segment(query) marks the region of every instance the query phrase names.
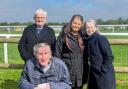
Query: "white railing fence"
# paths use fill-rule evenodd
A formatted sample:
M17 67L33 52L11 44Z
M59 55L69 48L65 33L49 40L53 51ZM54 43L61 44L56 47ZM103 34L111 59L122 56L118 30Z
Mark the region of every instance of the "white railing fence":
M109 29L113 30L111 31L114 32L115 32L115 29L127 30L126 29L128 30L128 24L123 24L121 25L98 25L99 29L99 30L104 29L108 30ZM9 32L7 33L10 33L12 29L13 30L18 30L23 31L26 26L0 26L0 30L5 30ZM55 30L61 30L62 26L63 25L58 25L56 26L52 25L49 27L51 27Z
M22 34L10 34L11 30L16 30L20 31L18 30L23 31L26 26L0 26L0 30L4 30L8 31L9 34L0 34L0 38L8 38L17 37L21 37ZM128 24L124 25L98 25L99 27L99 29L105 29L103 28L108 29L113 29L113 31L112 33L100 33L100 34L104 35L108 35L119 36L117 35L122 36L128 36L128 33L113 33L114 31L114 29L118 28L121 29L127 29L128 31ZM4 43L4 62L7 63L8 63L8 43ZM55 30L58 31L56 30L60 31L62 27L61 25L59 26L49 26L51 27ZM56 33L56 36L60 35L58 34L60 33Z
M6 42L2 43L4 44L4 63L8 63L8 43ZM0 38L6 38L7 39L16 37L20 38L22 34L0 34ZM104 35L108 35L119 36L117 35L122 36L128 36L128 33L100 33L100 34ZM59 34L56 34L57 37ZM116 42L116 41L115 40L115 42Z

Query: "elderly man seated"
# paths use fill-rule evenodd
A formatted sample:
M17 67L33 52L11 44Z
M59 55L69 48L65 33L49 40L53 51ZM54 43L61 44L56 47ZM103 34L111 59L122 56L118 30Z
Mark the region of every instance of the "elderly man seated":
M34 53L34 57L27 61L27 62L24 67L23 71L20 78L20 82L19 85L20 89L71 89L71 81L69 75L69 73L67 67L64 62L59 59L56 58L52 56L52 52L50 46L48 44L44 43L40 43L40 44L35 45L33 49Z

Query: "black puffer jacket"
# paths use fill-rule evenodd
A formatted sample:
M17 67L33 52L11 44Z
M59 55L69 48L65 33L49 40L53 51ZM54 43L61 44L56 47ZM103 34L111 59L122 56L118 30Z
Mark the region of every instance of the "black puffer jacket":
M75 36L70 33L66 33L62 32L63 33L60 33L59 37L58 37L56 45L55 56L61 59L65 62L67 66L71 76L72 84L73 84L72 87L75 87L75 85L78 86L82 86L83 82L82 84L83 76L83 52L82 48L79 43L80 43L78 39L78 36ZM76 81L76 85L75 83Z

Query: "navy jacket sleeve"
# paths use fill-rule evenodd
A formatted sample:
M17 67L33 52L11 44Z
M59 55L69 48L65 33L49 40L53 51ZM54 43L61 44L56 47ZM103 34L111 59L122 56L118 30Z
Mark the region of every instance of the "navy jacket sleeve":
M56 42L56 38L54 30L52 30L51 39L51 47L53 55L54 55Z
M106 39L103 35L101 38L100 36L99 43L99 47L103 58L102 69L105 73L106 72L112 69L113 69L113 64L112 64L114 57L109 43L107 39L107 37Z
M25 28L21 38L18 45L18 49L23 60L25 61L31 58L31 56L26 50L27 40L26 36L28 35L27 32L27 28Z

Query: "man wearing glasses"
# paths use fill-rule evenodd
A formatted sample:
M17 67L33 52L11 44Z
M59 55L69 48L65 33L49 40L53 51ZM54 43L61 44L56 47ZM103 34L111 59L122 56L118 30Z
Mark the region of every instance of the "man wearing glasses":
M34 19L35 23L33 25L29 26L24 29L23 33L18 45L18 49L20 53L21 57L24 60L25 64L27 60L33 57L33 50L32 50L34 45L38 43L43 43L41 42L45 43L44 42L50 45L52 49L52 50L54 54L54 49L52 48L55 48L56 39L54 30L47 25L46 26L47 16L47 12L42 9L38 9L35 13L34 15Z

